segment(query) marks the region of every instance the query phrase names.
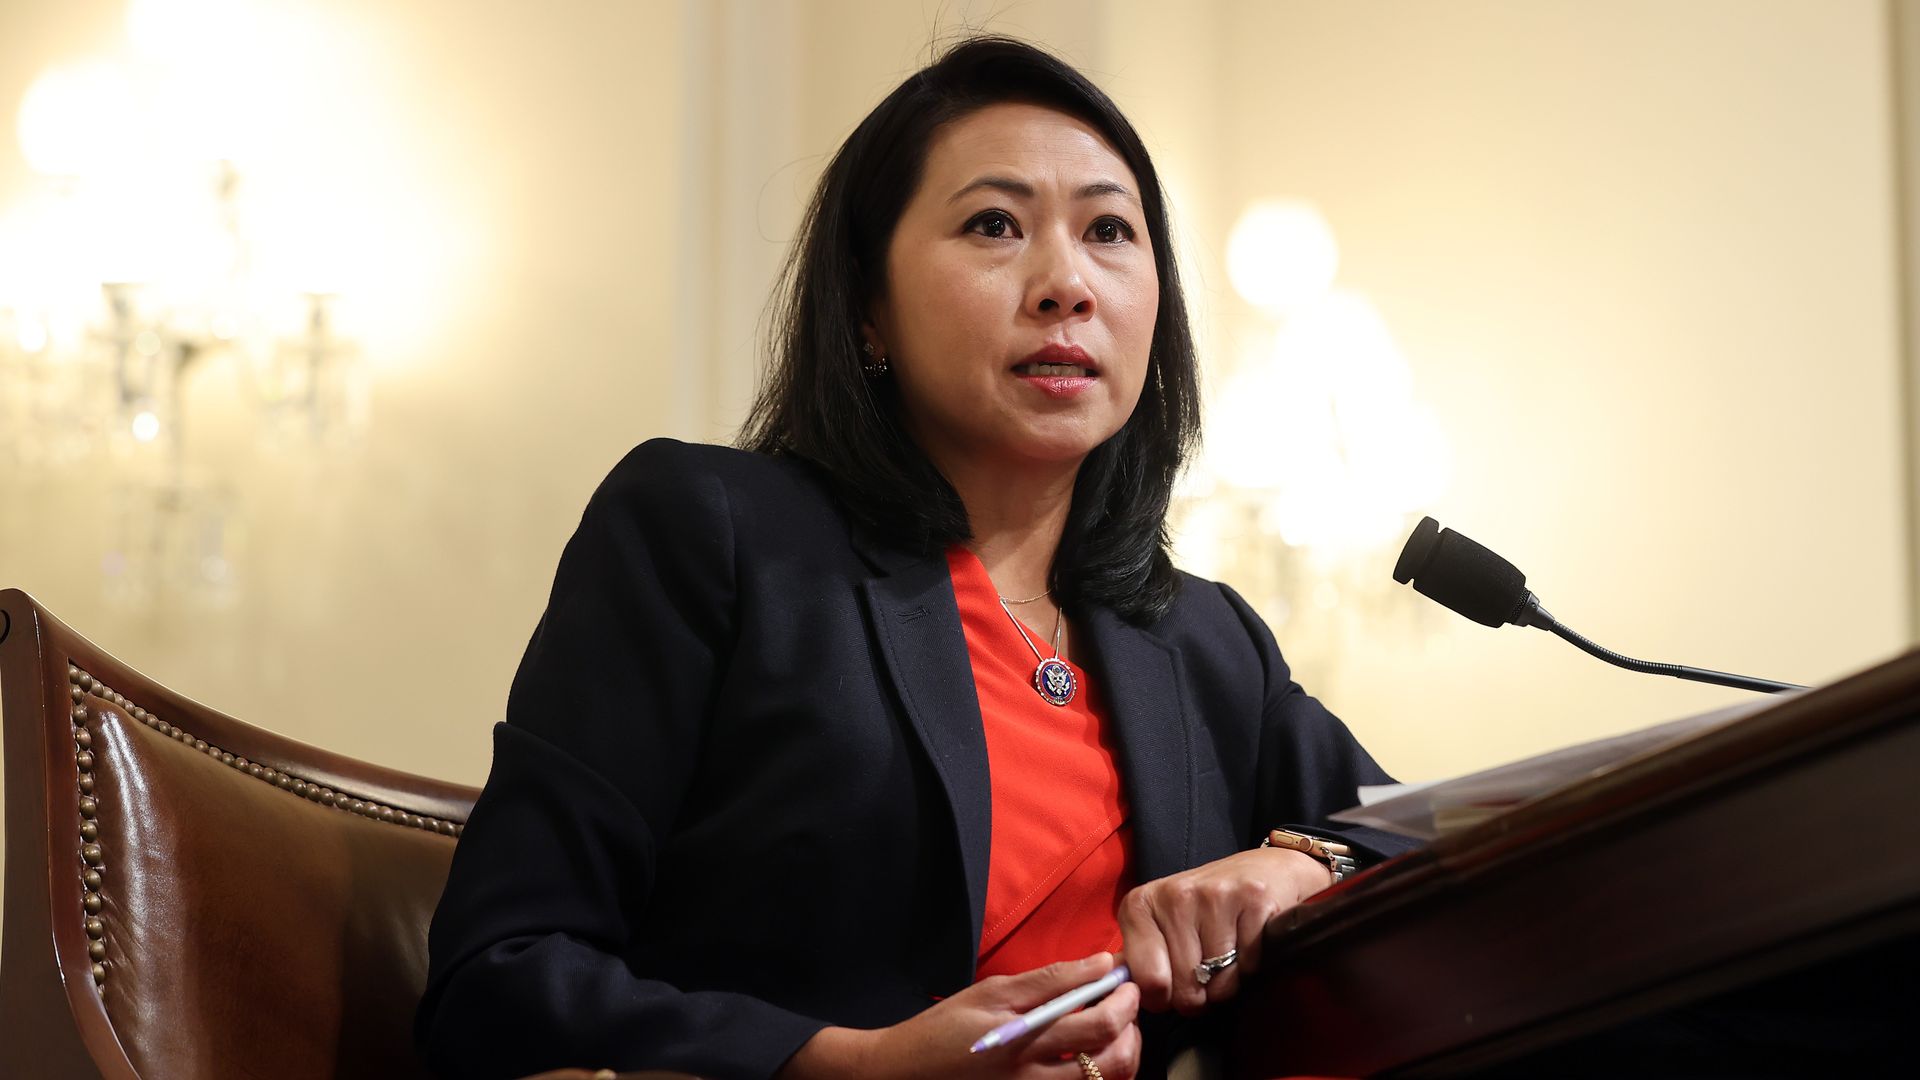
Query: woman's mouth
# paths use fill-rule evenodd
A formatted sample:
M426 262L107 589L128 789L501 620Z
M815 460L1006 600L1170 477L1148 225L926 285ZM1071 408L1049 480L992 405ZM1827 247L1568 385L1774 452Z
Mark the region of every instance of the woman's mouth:
M1058 379L1085 379L1097 377L1099 373L1099 362L1079 345L1060 342L1049 342L1011 366L1012 373L1025 378Z
M1099 375L1098 362L1078 346L1059 343L1049 343L1012 366L1011 373L1048 398L1057 401L1071 400L1090 389Z
M1070 377L1091 377L1097 374L1092 369L1068 363L1023 363L1014 367L1015 373L1025 376Z

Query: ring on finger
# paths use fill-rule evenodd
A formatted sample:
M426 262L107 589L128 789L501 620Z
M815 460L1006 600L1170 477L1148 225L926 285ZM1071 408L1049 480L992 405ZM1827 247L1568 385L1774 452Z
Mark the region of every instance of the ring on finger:
M1083 1052L1076 1055L1076 1060L1083 1071L1083 1080L1104 1080L1102 1072L1092 1057Z
M1194 968L1194 977L1200 985L1205 986L1219 973L1234 965L1237 960L1238 951L1236 947L1216 956L1203 959Z

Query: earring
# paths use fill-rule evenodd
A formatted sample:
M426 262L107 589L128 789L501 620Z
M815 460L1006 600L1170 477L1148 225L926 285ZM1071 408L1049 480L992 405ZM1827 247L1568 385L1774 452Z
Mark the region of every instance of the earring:
M877 379L887 374L890 369L887 357L878 355L872 343L865 343L861 348L867 359L861 363L862 373L869 379Z

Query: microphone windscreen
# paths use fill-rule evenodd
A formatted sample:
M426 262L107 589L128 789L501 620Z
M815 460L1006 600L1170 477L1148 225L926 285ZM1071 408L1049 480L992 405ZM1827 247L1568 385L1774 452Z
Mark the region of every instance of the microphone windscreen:
M1428 561L1438 540L1440 529L1436 520L1430 516L1424 516L1414 529L1397 561L1392 575L1394 580L1401 584L1410 584L1416 574Z
M1523 573L1509 561L1452 529L1442 529L1428 516L1416 528L1394 569L1395 579L1405 584L1410 578L1416 591L1481 624L1498 628L1522 614L1528 594Z

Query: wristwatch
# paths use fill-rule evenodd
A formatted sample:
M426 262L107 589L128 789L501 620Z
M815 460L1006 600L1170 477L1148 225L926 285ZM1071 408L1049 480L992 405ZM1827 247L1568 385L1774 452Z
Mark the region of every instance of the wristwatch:
M1351 850L1347 845L1318 837L1283 829L1273 829L1262 843L1262 847L1283 848L1301 852L1325 863L1331 871L1333 882L1337 883L1358 870L1358 862L1347 853Z

